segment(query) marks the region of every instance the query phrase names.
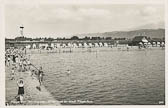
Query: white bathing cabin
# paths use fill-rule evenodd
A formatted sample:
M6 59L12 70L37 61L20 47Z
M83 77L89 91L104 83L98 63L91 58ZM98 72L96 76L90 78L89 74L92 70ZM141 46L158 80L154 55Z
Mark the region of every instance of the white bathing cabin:
M26 49L30 49L31 47L31 45L26 45Z
M161 43L159 42L157 42L157 45L161 45Z
M32 48L35 49L36 49L36 45L37 44L33 43Z
M106 43L104 43L104 47L108 47L108 44Z
M146 44L150 47L152 47L152 44L149 42Z
M93 47L93 44L91 43L88 44L89 47Z
M63 43L62 46L62 48L66 48L67 47L65 43Z
M71 42L70 44L69 42L67 45L68 48L71 48L72 46Z
M78 47L81 48L82 46L81 42L80 44L79 42Z
M76 43L73 43L73 48L78 48L78 47Z
M156 42L151 43L154 45L152 46L157 46Z
M83 46L85 48L89 47L88 46L87 43L84 43Z
M99 47L98 43L94 43L95 48L96 47Z
M53 43L51 43L51 48L55 48L55 44Z
M166 44L163 42L161 42L161 45L164 46Z
M100 41L99 46L99 47L103 47L103 45Z

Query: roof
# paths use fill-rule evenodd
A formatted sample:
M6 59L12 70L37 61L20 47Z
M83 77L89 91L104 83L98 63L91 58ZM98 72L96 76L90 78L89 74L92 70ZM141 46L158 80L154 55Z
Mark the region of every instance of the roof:
M135 36L132 41L140 42L141 41L145 39L147 40L146 36Z
M155 41L162 41L162 39L158 38L153 38L150 40Z

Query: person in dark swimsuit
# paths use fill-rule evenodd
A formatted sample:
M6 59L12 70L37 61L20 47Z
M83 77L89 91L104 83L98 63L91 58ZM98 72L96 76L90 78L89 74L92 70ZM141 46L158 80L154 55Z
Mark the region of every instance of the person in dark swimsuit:
M18 94L20 103L23 103L24 89L24 83L22 78L21 78L17 81L18 89Z

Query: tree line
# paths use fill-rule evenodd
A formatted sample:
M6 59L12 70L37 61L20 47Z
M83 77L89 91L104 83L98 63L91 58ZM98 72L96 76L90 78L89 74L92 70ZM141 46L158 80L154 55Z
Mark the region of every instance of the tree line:
M86 36L82 38L80 38L77 36L73 36L69 38L61 37L63 38L59 37L55 38L47 37L31 38L26 37L22 36L24 37L17 37L13 39L5 38L5 41L47 41L62 40L128 40L128 38L119 38L105 37L90 37ZM149 40L154 40L149 37L145 37ZM157 39L166 40L163 38L159 38Z
M55 38L47 37L31 38L26 37L22 36L24 37L17 37L13 39L5 38L6 41L46 41L61 40L124 40L127 38L114 38L114 39L111 37L90 37L86 36L82 38L80 38L77 36L73 36L69 38L61 37L63 38L59 37Z

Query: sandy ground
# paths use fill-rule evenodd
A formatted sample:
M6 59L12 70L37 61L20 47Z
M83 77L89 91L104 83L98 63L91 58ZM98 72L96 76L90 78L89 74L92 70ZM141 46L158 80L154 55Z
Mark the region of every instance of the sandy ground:
M54 98L47 90L42 84L41 88L41 92L39 89L36 88L39 87L39 83L36 77L31 77L29 72L28 71L24 72L20 72L16 71L15 78L15 80L11 80L11 67L6 67L5 69L6 77L5 81L6 80L5 84L6 88L6 104L9 105L60 105L60 103L56 100ZM18 92L17 81L17 80L22 77L24 80L24 90L25 88L24 100L23 104L20 104L19 101L17 101L16 97Z

